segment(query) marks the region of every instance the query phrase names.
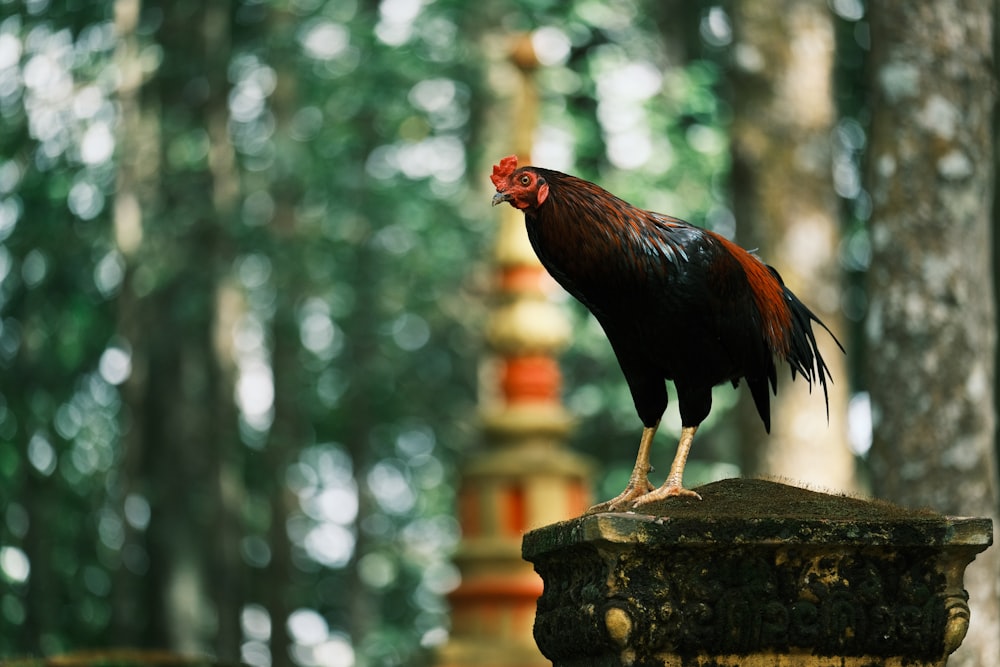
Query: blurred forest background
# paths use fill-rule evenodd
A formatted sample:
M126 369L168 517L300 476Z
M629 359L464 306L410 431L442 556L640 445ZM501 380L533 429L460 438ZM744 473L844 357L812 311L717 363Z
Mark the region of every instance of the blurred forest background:
M849 353L824 352L836 366L828 429L819 397L783 380L783 393L805 397L794 409L775 408L835 459L771 466L768 442L725 387L692 455L690 480L766 471L959 513L995 515L992 218L993 2L935 1L912 21L951 27L968 62L991 73L985 84L957 66L965 91L978 92L988 112L978 115L945 91L925 104L911 104L924 61L877 47L904 42L905 2L886 2L874 18L862 0L755 2L695 0L217 0L0 0L0 655L49 654L101 646L146 646L207 653L253 665L420 665L448 636L447 594L458 582L449 556L460 538L453 507L458 464L476 448L478 373L491 291L491 249L497 212L490 210L489 165L512 151L510 36L530 31L539 59L540 122L535 134L535 163L589 177L632 202L702 224L759 249L836 331ZM577 334L563 361L567 405L581 422L570 444L599 461L594 495L610 498L631 468L640 426L604 336L577 304L567 303ZM788 105L767 108L767 77L775 58L808 63L825 53L826 66L803 70L790 100L806 100L818 118L802 137L786 129L804 115ZM770 229L773 197L818 201L833 217L803 215ZM877 112L911 106L938 157L921 160L924 138L892 135L909 121ZM873 126L894 146L918 146L912 155L870 161ZM657 449L667 458L677 429L672 404ZM911 178L911 167L931 174L893 195L892 178ZM913 203L925 224L907 227L898 200ZM927 200L945 181L965 198ZM952 51L931 39L928 58ZM908 412L920 437L907 441ZM986 46L967 37L985 30Z

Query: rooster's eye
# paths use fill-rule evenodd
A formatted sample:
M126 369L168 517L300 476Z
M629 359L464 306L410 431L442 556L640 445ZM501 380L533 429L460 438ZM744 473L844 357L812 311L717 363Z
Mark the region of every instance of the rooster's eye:
M529 185L530 183L530 177L526 175L522 175L520 179L521 184L525 186Z

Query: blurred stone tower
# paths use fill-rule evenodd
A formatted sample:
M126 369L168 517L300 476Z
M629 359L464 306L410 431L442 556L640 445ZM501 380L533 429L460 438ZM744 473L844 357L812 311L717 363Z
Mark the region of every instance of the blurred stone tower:
M532 634L536 601L542 590L542 581L521 557L521 536L528 530L583 514L589 503L589 469L583 459L567 450L564 444L573 424L561 401L561 376L555 355L570 341L570 327L564 312L549 300L553 282L538 261L527 239L522 214L507 205L496 211L500 221L495 253L496 270L495 302L486 333L493 358L486 360L480 396L483 450L471 455L462 470L458 499L458 516L463 536L454 560L462 576L460 587L451 593L452 627L450 640L437 654L438 667L530 667L550 664L536 648ZM513 113L514 127L505 128L521 161L528 162L537 107L533 74L538 64L528 35L515 40L510 56L520 76L518 99Z

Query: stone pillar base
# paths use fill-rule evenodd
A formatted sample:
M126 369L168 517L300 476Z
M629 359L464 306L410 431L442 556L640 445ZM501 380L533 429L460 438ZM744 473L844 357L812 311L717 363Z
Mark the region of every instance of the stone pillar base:
M591 515L537 529L525 535L521 551L545 582L538 604L533 636L542 652L557 667L663 666L668 667L777 667L809 665L827 667L941 667L964 638L969 622L968 596L962 585L965 566L993 542L990 519L945 517L928 511L910 511L882 502L819 493L769 481L731 479L699 488L704 501L676 498L643 509L643 513L610 513Z

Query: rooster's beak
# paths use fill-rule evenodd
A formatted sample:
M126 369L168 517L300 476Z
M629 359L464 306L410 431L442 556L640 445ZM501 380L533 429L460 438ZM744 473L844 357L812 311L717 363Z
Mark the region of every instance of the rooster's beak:
M507 193L501 192L497 192L492 199L492 206L495 206L499 204L504 202L511 201L511 196Z

